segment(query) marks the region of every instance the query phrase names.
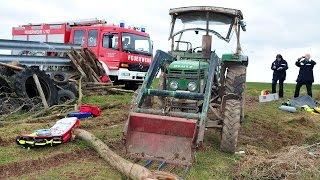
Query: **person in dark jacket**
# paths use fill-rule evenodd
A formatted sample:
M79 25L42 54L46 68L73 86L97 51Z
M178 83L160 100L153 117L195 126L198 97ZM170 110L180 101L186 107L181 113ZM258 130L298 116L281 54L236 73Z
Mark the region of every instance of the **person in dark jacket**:
M312 83L314 82L313 69L315 64L316 66L316 62L310 59L311 58L310 54L306 54L306 55L299 58L297 60L295 64L297 66L300 68L297 80L295 81L297 82L295 90L294 97L298 97L299 95L300 89L302 85L306 85L307 90L307 94L311 97L312 97Z
M282 98L283 96L283 83L286 78L286 71L288 68L288 66L286 60L283 59L282 55L278 54L276 57L276 60L272 63L271 68L273 71L272 88L272 93L276 93L276 89L277 81L279 81L279 97Z

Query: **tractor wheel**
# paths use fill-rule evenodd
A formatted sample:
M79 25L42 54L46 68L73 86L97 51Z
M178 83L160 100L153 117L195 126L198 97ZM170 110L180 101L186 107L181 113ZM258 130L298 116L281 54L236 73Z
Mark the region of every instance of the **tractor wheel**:
M238 138L238 134L240 127L240 122L241 106L241 102L237 100L231 99L227 100L226 99L226 103L225 108L223 114L223 124L221 142L220 149L225 152L232 153L236 152L236 147Z
M241 98L241 110L240 117L242 123L244 116L244 106L245 102L244 97L245 84L246 80L246 67L247 66L234 64L229 66L228 67L225 82L225 94L232 93L233 93L240 96Z
M132 97L130 109L132 110L136 107L137 103L137 101L136 103L138 95L140 92L140 87L133 93ZM147 96L145 99L143 104L142 105L143 108L151 108L152 106L152 98L151 96Z
M244 92L246 79L246 66L240 65L230 65L227 70L227 72L225 82L225 89L226 93L232 93L242 96Z

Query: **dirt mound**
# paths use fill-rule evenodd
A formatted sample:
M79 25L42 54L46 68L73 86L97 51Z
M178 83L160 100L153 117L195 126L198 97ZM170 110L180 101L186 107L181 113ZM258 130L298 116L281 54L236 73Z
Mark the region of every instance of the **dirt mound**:
M84 157L91 157L95 156L98 157L94 151L92 150L79 150L74 152L68 153L64 153L53 156L46 158L41 158L34 160L23 161L10 163L10 164L0 166L0 179L7 177L19 176L34 172L36 170L38 171L62 165L66 165L68 163L76 161Z

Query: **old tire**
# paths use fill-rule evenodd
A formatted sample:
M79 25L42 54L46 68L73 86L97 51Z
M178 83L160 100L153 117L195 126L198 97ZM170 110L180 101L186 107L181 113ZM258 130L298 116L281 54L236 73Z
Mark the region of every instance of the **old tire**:
M75 96L78 97L79 92L77 87L75 83L70 82L65 85L62 85L61 87L66 90L68 90L74 93Z
M0 75L0 97L6 96L5 95L5 93L11 93L12 91L12 87L11 89L10 83L7 77L3 75Z
M230 100L226 100L226 103L225 108L223 114L223 126L221 140L220 149L225 152L232 153L236 152L236 147L238 138L238 134L240 127L240 119L241 107L241 103L239 100L229 99Z
M27 98L31 98L40 96L37 90L36 84L35 83L33 79L33 73L36 73L38 77L40 83L44 94L46 99L49 106L54 105L58 103L58 96L57 89L54 84L53 82L47 74L43 71L41 71L37 69L26 69L21 72L15 75L14 78L14 84L13 86L16 93L18 97Z
M229 66L228 67L225 82L225 94L232 93L237 95L241 97L241 111L240 116L241 122L243 121L244 117L244 106L245 102L244 98L245 98L244 94L246 79L246 66L238 64L233 64Z
M18 99L10 98L5 98L1 100L0 110L0 114L7 114L12 112L18 109L21 105L21 104Z
M58 71L51 73L51 75L50 76L53 81L58 85L64 85L68 84L68 77L66 73Z
M0 75L4 75L8 77L9 77L15 74L15 72L11 69L7 67L1 66L0 67Z
M75 94L72 91L63 89L61 90L59 90L58 93L58 103L61 104L62 104L69 100L75 100L76 98Z

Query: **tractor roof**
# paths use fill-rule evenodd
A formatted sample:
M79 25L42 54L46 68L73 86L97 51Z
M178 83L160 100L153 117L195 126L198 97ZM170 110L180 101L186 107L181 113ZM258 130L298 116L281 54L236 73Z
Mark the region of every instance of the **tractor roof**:
M192 6L188 7L183 7L170 9L169 14L172 15L178 16L187 14L192 13L202 13L207 12L212 13L219 14L231 17L232 18L238 17L241 21L243 19L243 15L241 11L236 9L227 8L210 6ZM191 21L193 20L191 19L190 19ZM191 16L190 18L192 18Z

